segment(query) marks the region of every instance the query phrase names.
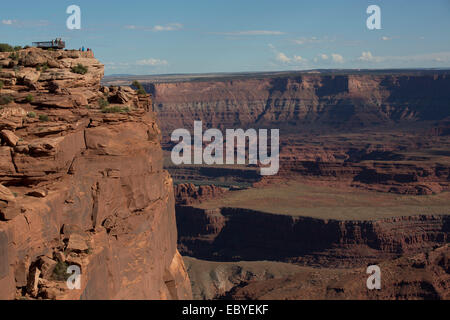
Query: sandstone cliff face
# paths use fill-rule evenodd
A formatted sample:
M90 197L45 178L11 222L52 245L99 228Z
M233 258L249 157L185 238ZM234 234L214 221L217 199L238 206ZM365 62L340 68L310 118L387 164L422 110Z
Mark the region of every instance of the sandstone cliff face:
M164 133L170 133L176 128L192 128L194 120L203 120L208 127L223 128L242 128L260 126L284 128L296 125L296 131L313 127L318 125L339 128L353 129L378 125L392 125L399 122L433 121L443 119L450 116L448 105L450 101L450 77L445 73L432 75L372 74L325 75L315 74L303 74L296 76L285 76L274 78L257 78L146 84L147 89L154 94L154 109L158 112Z
M179 248L183 254L201 259L221 261L260 260L286 261L300 264L333 267L352 267L394 258L402 255L420 253L439 245L448 244L450 231L450 220L448 215L437 216L427 215L392 218L370 221L348 221L330 220L270 214L240 208L225 208L208 210L187 206L177 206L177 222L179 226Z
M65 299L183 299L191 297L190 283L182 260L176 248L177 236L172 179L162 168L162 151L159 143L160 134L149 96L138 96L132 89L123 87L99 87L104 69L91 52L65 51L45 51L33 48L20 51L16 57L0 53L0 79L4 84L0 94L4 102L0 114L1 142L0 155L0 299L11 299L24 296L36 298ZM69 290L64 280L69 264L81 267L81 290ZM87 68L87 74L75 73L73 68L80 64Z

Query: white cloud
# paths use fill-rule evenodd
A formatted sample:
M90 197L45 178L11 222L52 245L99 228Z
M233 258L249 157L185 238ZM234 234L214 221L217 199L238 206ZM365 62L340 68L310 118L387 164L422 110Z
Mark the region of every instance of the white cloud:
M331 55L333 62L339 63L343 63L344 61L344 60L343 56L339 54L334 53L332 54Z
M249 30L247 31L227 32L217 32L213 34L217 34L231 36L266 36L277 35L281 35L285 34L284 32L267 30Z
M130 30L136 30L151 31L155 32L172 31L177 31L183 29L183 25L179 23L169 23L171 24L161 25L157 25L152 27L129 25L124 26L125 29Z
M377 57L373 56L371 52L369 51L365 52L362 52L362 54L358 59L359 61L368 62L381 62L382 60L382 58L381 57Z
M276 59L281 62L284 63L289 63L293 60L291 58L287 57L284 53L280 52L277 55Z
M319 57L323 60L328 60L328 56L325 54L320 54Z
M393 39L390 37L384 36L380 39L384 41L389 41Z
M300 37L302 38L292 40L295 44L302 45L308 44L317 43L321 42L323 40L321 40L316 37L310 37L308 38L304 37Z
M5 19L7 20L2 20L2 24L7 25L12 25L16 23L17 21L18 20Z
M150 58L148 59L140 60L136 62L137 65L144 66L155 66L168 65L168 64L167 60L163 60L159 59Z
M172 24L162 25L158 25L154 26L152 30L156 32L165 31L174 31L181 30L183 27L183 25L179 23L170 23Z
M294 55L293 60L296 62L304 62L305 60L304 58L300 56Z
M398 56L375 56L369 51L363 53L357 60L368 63L379 63L386 62L400 64L409 64L413 63L418 64L443 63L450 63L450 52L429 53L425 54L414 55Z

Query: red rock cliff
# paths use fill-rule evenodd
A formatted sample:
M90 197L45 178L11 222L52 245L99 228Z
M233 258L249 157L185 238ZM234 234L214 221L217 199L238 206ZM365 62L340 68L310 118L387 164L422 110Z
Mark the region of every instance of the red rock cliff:
M149 96L138 96L132 89L123 87L100 88L100 81L103 76L103 67L90 52L66 51L45 51L33 48L20 51L16 54L0 53L0 78L2 82L0 120L1 139L0 162L0 299L12 299L22 297L60 299L176 299L191 298L191 287L183 262L176 248L177 236L172 179L162 168L162 152L159 142L160 134ZM65 284L66 270L68 265L78 265L81 269L81 290L69 290Z
M175 128L192 128L194 120L203 120L209 127L224 128L240 128L262 126L274 126L281 128L295 127L295 132L313 127L341 128L350 129L365 128L376 125L384 125L391 126L400 122L413 123L440 120L450 116L448 105L450 101L450 78L448 73L438 73L432 74L408 73L327 75L321 74L301 74L289 76L263 77L256 76L245 78L166 83L145 84L147 89L154 94L154 106L160 118L162 130L168 137Z

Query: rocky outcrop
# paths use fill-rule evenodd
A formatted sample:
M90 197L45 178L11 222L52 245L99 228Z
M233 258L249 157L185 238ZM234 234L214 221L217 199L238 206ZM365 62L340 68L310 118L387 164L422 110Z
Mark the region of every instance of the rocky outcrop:
M450 216L419 215L368 221L351 221L327 220L304 217L270 214L246 209L228 208L207 210L189 206L177 206L177 221L179 233L179 249L182 254L205 260L226 261L249 261L268 260L292 262L297 264L332 267L352 267L394 258L407 254L413 254L426 251L438 245L443 245L449 241L450 227Z
M208 300L217 299L227 295L231 291L240 286L255 281L261 281L273 279L280 279L288 276L297 274L305 269L304 267L286 263L267 261L257 261L221 262L205 261L185 256L184 259L192 284L193 294L194 299L199 300Z
M381 290L368 290L366 286L368 275L365 268L351 269L321 269L303 270L297 274L275 279L242 282L229 291L223 298L235 300L312 300L317 299L340 300L344 299L361 300L448 300L450 296L450 271L449 267L450 247L447 245L421 254L399 258L391 261L387 261L379 264L381 275Z
M189 183L187 184L180 184L175 186L174 189L176 204L179 205L185 205L197 203L200 203L204 200L208 200L216 198L222 196L227 190L223 188L212 185L202 185L197 188L194 184Z
M66 51L47 51L31 48L17 52L17 56L0 53L0 79L4 84L0 93L3 103L0 115L1 142L0 157L0 299L27 298L54 299L183 299L191 297L190 283L182 260L176 248L177 236L172 179L162 167L162 152L159 141L161 137L149 95L139 96L132 89L124 87L100 87L100 81L103 75L103 66L93 56L92 52ZM80 289L70 290L66 284L68 266L77 266L81 271Z

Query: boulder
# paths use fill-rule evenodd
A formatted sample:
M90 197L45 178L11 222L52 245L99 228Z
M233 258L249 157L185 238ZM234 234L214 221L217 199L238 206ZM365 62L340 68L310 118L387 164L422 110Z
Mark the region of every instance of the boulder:
M89 248L87 243L86 238L79 234L75 233L71 235L70 235L68 239L67 249L68 251L79 252L84 252L88 251Z
M37 267L34 267L30 272L28 278L27 288L27 292L32 296L35 297L38 295L38 291L39 279L41 272Z
M32 191L27 193L26 195L28 196L40 198L44 198L48 195L48 191L44 189L36 189Z
M39 267L41 271L43 279L50 279L51 276L57 264L57 261L51 259L45 256L44 256L40 258L39 263Z
M10 191L10 189L0 184L0 201L3 201L9 203L15 203L16 201L14 194Z
M15 270L15 275L16 287L26 287L27 285L28 276L30 264L30 260L26 258L19 262Z
M0 133L0 135L3 141L8 145L12 147L15 147L19 141L21 139L15 135L12 131L8 130L2 130Z

